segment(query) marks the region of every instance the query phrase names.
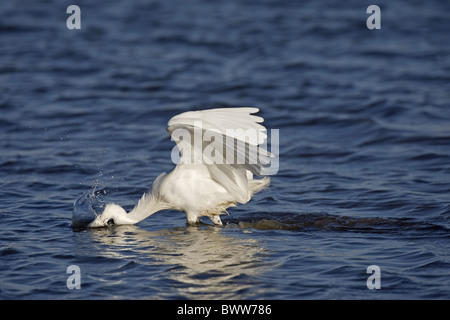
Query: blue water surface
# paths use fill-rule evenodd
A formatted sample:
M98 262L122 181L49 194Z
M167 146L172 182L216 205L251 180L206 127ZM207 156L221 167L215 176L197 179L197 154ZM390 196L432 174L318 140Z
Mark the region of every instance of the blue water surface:
M232 1L180 0L154 1L75 1L81 10L81 29L68 30L66 9L74 1L0 1L0 299L450 299L450 31L449 1L376 1L381 10L381 29L369 30L366 25L368 1L281 1L257 0ZM222 228L205 225L187 227L185 214L173 211L160 212L134 226L118 226L93 230L71 228L72 205L79 195L87 192L106 202L113 201L130 210L158 174L174 168L169 156L174 144L165 130L168 119L184 111L233 106L257 106L268 129L280 129L279 173L271 177L271 186L246 204L230 209ZM369 289L367 268L373 264L380 268L381 289ZM80 268L80 289L69 289L67 268L73 264Z

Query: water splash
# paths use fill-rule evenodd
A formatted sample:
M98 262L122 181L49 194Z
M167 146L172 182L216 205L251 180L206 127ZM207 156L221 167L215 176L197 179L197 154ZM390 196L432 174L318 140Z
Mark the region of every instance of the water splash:
M103 197L108 194L108 189L101 189L97 190L99 183L99 178L93 184L88 192L83 193L78 196L73 205L72 224L72 228L84 228L97 217L97 215L103 211L105 204Z

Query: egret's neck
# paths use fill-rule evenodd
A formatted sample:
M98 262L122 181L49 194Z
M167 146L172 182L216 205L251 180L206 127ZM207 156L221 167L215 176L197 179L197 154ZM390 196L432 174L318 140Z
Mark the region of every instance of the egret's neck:
M171 208L156 194L150 192L143 195L135 207L128 213L127 217L132 220L136 223L144 219L158 211Z

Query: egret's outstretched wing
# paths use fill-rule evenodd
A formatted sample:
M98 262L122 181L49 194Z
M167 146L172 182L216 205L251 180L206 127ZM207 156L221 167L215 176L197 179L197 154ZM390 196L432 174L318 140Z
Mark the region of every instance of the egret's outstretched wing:
M270 158L274 156L263 147L267 139L266 128L260 124L265 119L251 114L258 112L259 108L244 108L225 108L186 112L176 116L169 120L167 129L172 138L176 142L181 155L180 163L190 164L197 163L212 165L219 165L223 164L234 165L238 168L244 168L259 176L263 168L270 163Z
M178 124L185 125L191 125L196 127L201 126L202 129L207 130L211 130L242 140L249 139L250 144L263 144L266 138L266 128L260 124L265 120L261 117L257 116L251 114L259 112L259 108L245 107L239 108L222 108L197 111L191 111L180 114L170 119L168 123L168 127ZM244 136L242 129L243 129L249 132Z
M270 164L270 159L273 155L264 148L267 138L266 129L262 124L263 118L251 114L259 112L259 108L247 108L225 108L186 112L176 116L169 120L167 129L172 139L176 142L181 156L179 160L181 164L203 164L207 165L212 178L226 189L238 202L245 203L248 198L248 180L247 170L254 174L261 175L264 168Z

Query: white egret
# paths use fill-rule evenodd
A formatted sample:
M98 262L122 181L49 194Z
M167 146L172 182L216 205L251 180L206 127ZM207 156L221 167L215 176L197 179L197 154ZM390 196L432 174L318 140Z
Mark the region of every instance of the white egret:
M253 175L263 175L273 155L263 147L267 139L266 130L261 124L263 118L252 114L257 113L259 108L224 108L185 112L170 119L167 130L179 149L172 153L172 160L179 160L178 164L169 174L163 173L158 176L153 183L151 190L143 195L134 208L128 213L119 205L112 203L105 206L104 210L87 227L101 227L113 223L117 225L134 224L161 210L170 209L186 212L188 224L194 224L199 222L199 217L206 216L216 225L223 225L219 215L227 213L226 209L239 203L246 204L254 194L267 187L270 181L268 177L254 180Z

